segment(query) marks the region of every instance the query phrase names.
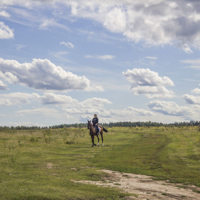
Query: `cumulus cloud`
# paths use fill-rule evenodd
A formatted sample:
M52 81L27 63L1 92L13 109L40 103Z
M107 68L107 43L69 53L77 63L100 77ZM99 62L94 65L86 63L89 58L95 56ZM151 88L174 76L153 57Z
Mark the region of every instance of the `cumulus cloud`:
M69 116L88 114L92 115L95 113L105 113L103 114L108 113L105 109L104 106L108 104L112 104L109 100L101 98L97 98L95 97L87 99L83 101L79 101L69 96L52 93L45 93L42 95L40 95L36 93L10 93L8 94L1 94L0 97L0 106L8 106L19 105L28 104L34 101L40 102L42 105L49 106L49 105L62 108L63 112L67 114ZM25 114L32 114L30 113L37 114L41 113L44 111L47 115L49 111L47 108L36 108L38 109L34 109L22 110L16 113ZM55 109L55 112L59 113L59 111Z
M79 118L81 122L87 119L91 119L94 113L98 114L101 118L101 122L109 122L106 120L113 121L115 118L127 120L131 120L136 119L137 116L148 116L146 117L154 116L154 113L151 111L136 108L132 107L128 107L124 109L120 110L111 109L107 109L106 110L105 105L113 104L109 100L95 97L87 99L81 102L69 96L50 93L47 93L42 96L38 96L38 101L45 105L49 105L49 104L61 107L68 117L68 118L76 116Z
M180 116L187 116L192 114L192 110L189 108L185 106L178 106L175 102L159 101L151 101L153 102L149 102L147 105L149 108L150 109L153 111L161 113L165 115Z
M66 108L62 108L69 114L87 114L102 113L100 112L104 111L104 114L108 112L102 107L107 104L112 104L109 100L100 98L94 98L87 99L81 102L75 101L73 100L71 104L67 105Z
M8 88L6 84L4 84L0 79L0 90L6 90Z
M159 101L149 102L148 106L150 110L135 108L131 106L123 109L109 109L105 106L113 103L107 99L97 98L95 97L87 99L83 101L79 101L69 96L52 93L46 93L41 95L34 93L30 94L26 93L11 93L7 94L0 95L0 105L3 106L22 105L30 103L34 101L40 102L44 106L39 108L29 109L25 109L17 111L16 110L16 114L24 117L27 115L42 115L55 117L58 119L68 119L71 123L80 122L86 122L87 119L91 119L96 112L100 118L100 123L106 123L120 121L147 121L155 119L157 121L162 121L161 118L170 121L177 120L184 117L189 117L193 116L198 117L198 113L194 113L194 109L190 111L190 108L184 107L179 106L173 102L165 102ZM167 116L177 116L180 118L167 118ZM195 107L195 111L200 109L200 107ZM53 105L56 108L52 108ZM162 113L162 117L160 116Z
M191 91L191 92L195 94L200 94L200 89L198 88L196 88Z
M77 100L73 99L69 96L64 95L60 95L52 93L45 93L44 95L39 98L42 103L45 104L60 104L71 105L78 102Z
M140 69L134 68L136 69L130 70L129 69L125 72L123 72L123 74L131 85L131 89L134 95L144 94L145 95L149 98L171 98L174 96L173 91L170 91L165 88L165 86L174 86L174 85L173 81L169 78L165 76L164 77L160 77L157 72L152 71L149 69Z
M39 101L43 104L46 105L53 105L57 107L61 107L64 113L65 113L65 117L69 119L75 118L76 120L80 118L81 123L85 118L90 119L93 114L95 113L100 114L101 112L101 116L104 116L110 113L103 107L108 104L112 104L109 100L100 98L92 97L94 98L87 99L81 102L69 96L56 94L52 93L46 93L42 96L40 96L36 99Z
M116 8L114 8L106 14L105 20L103 25L108 29L113 32L124 32L126 28L126 24L127 22L126 17L126 13L120 8L114 7Z
M85 55L85 58L94 58L104 60L110 60L114 58L116 57L112 55L105 55L95 56L89 55Z
M187 94L186 94L184 95L183 96L183 97L187 103L192 104L200 104L200 96L195 96Z
M64 45L69 48L74 48L74 45L72 43L68 42L67 43L65 42L60 42L61 45Z
M0 57L0 77L6 81L13 84L21 84L35 89L48 90L66 91L67 90L84 90L91 91L89 90L103 91L102 87L98 86L91 86L89 80L84 76L80 77L70 72L67 72L60 67L54 64L48 60L37 59L33 59L32 63L23 63L21 64L15 60L5 60Z
M27 104L31 102L32 100L36 100L39 96L38 94L34 93L30 94L26 93L11 93L9 94L1 94L0 97L0 106L9 106L18 105Z
M72 114L76 113L79 114L80 118L81 121L84 122L84 120L90 119L92 118L94 113L95 113L100 117L100 121L101 123L105 123L121 121L137 121L143 117L149 118L155 115L152 111L149 111L144 109L140 109L132 107L128 107L124 109L120 110L110 109L111 110L107 109L98 106L98 108L93 107L91 108L78 110L78 109L71 110L65 109L66 112Z
M132 1L126 0L116 0L112 1L92 0L83 1L79 0L68 1L62 0L49 0L45 1L41 0L34 1L28 0L20 0L4 1L6 0L0 2L0 6L7 5L16 5L31 8L42 6L51 5L51 9L53 8L55 12L54 13L59 13L60 16L66 17L66 12L61 13L55 11L60 11L60 7L69 8L71 9L71 13L67 17L73 18L90 19L98 22L109 31L119 33L136 42L142 41L151 45L155 45L174 44L188 53L192 53L191 46L199 48L200 46L200 1L180 0L169 1L159 0L136 0ZM47 19L41 24L40 28L45 28L52 25L58 27L65 28L67 27L62 27L52 19Z
M100 0L95 1L89 0L87 2L83 1L76 0L65 3L70 6L72 15L82 18L90 18L103 24L104 27L113 32L121 33L128 38L136 42L140 41L144 41L149 44L153 45L174 44L178 46L188 53L193 53L189 45L199 48L200 46L200 17L199 10L200 4L198 1L180 0L175 0L174 2L159 0L146 0L126 1L128 0L118 1L120 0L103 2Z
M14 35L13 30L11 30L8 26L3 23L5 22L0 22L0 39L7 39L14 38Z
M93 115L95 113L102 113L103 116L109 112L105 110L104 106L108 104L112 104L109 100L95 97L87 99L81 102L76 99L73 99L73 98L69 96L52 93L46 93L42 95L44 96L38 96L37 100L40 102L45 105L53 105L59 107L61 107L68 117L69 118L75 116L89 115Z

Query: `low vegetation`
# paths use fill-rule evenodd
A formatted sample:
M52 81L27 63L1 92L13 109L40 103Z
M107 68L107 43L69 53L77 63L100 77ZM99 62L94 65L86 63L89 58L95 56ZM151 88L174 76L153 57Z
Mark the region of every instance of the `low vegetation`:
M95 147L91 148L91 140L89 135L89 131L85 128L76 128L44 129L40 130L36 129L24 130L1 129L0 136L0 199L10 200L18 199L23 200L36 200L89 199L123 199L128 195L116 189L111 188L99 187L95 185L87 185L75 182L81 180L89 180L96 181L103 180L107 174L97 170L102 169L108 169L122 172L137 173L154 176L157 179L166 179L172 182L176 182L186 184L194 184L200 187L200 132L198 127L163 127L118 127L108 128L109 133L104 133L104 147Z

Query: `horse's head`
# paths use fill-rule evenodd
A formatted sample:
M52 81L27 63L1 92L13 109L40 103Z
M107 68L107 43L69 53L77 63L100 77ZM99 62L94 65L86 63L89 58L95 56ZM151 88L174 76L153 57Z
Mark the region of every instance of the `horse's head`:
M88 125L87 123L88 126L88 129L90 129L91 125L91 120L86 120L88 121Z

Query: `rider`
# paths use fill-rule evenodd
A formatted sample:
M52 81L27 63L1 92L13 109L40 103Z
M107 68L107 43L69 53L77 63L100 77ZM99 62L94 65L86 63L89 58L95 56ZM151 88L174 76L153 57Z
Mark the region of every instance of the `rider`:
M94 114L94 117L92 121L94 128L95 126L96 133L100 132L99 131L98 126L98 119L97 114Z

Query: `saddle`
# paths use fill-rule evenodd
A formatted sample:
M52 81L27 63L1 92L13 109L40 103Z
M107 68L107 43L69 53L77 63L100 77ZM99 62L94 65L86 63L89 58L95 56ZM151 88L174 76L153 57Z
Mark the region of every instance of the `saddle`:
M98 125L98 131L97 128L94 126L96 133L98 136L100 133L100 127Z

